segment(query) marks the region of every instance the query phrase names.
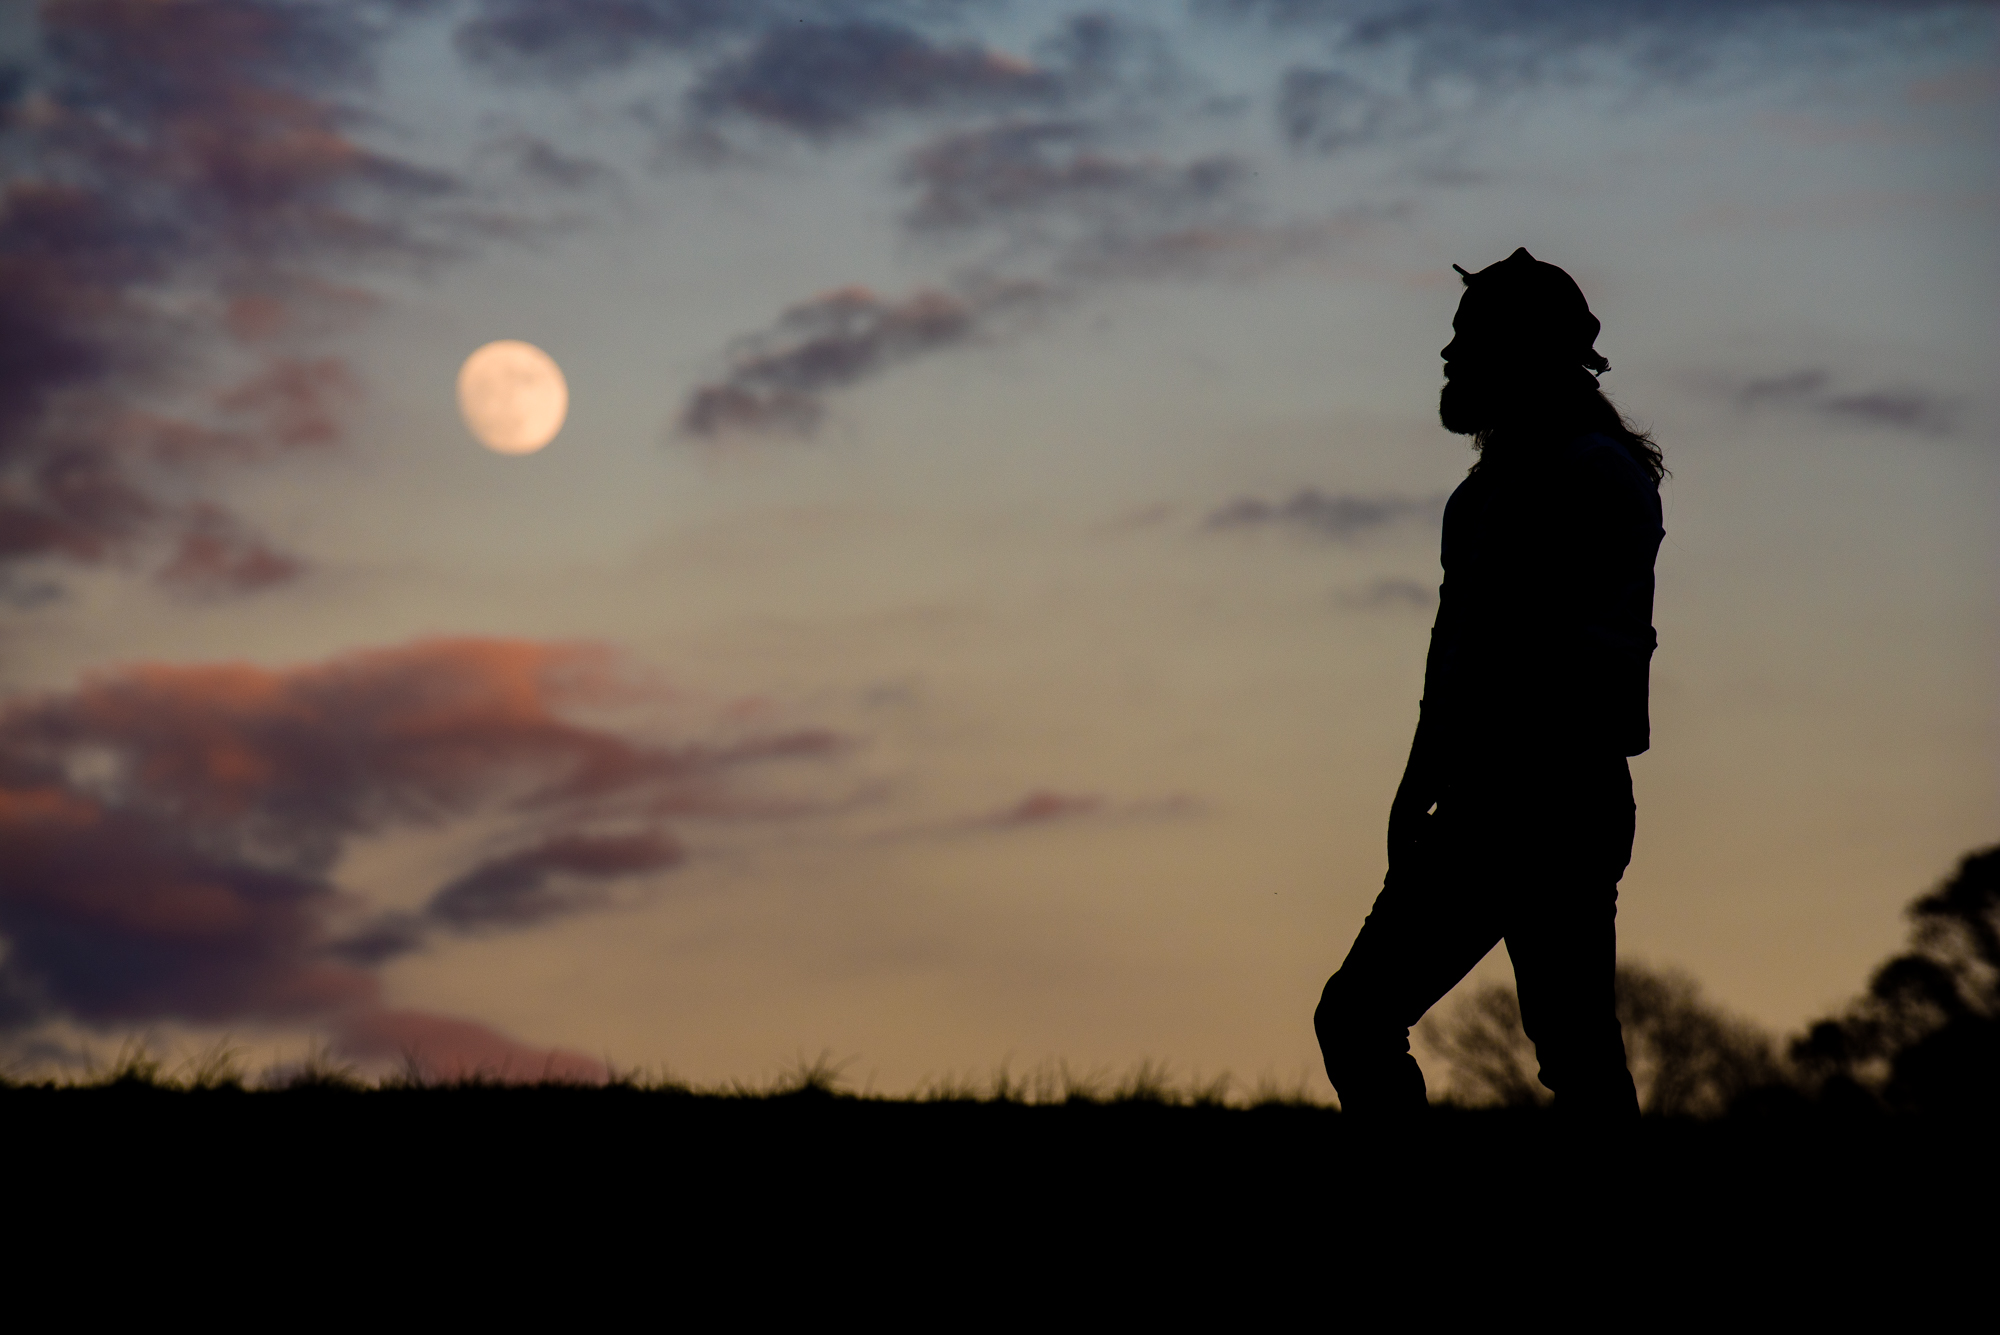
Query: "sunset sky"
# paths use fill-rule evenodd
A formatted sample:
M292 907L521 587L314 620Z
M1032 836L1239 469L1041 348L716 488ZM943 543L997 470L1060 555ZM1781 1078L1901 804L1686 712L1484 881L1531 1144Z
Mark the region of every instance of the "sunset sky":
M0 9L0 1060L39 1070L142 1034L180 1051L227 1034L263 1060L324 1040L352 1059L592 1072L603 1058L707 1081L760 1075L825 1050L878 1090L1010 1060L1295 1077L1317 1066L1309 1013L1382 881L1384 819L1414 724L1437 579L1438 513L1471 457L1434 414L1458 278L1523 246L1574 274L1604 324L1605 388L1666 450L1651 752L1634 761L1640 835L1619 903L1623 954L1692 973L1717 1002L1783 1032L1844 1001L1902 938L1901 906L2000 831L1999 90L1994 5L1903 0L1180 0L1081 7L1028 0L49 0ZM568 377L568 424L539 454L505 458L467 434L453 381L475 347L504 337L544 348Z

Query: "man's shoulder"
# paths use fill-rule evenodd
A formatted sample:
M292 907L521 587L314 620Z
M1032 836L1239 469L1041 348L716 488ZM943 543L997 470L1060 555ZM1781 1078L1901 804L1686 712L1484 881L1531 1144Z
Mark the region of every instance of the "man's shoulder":
M1619 441L1604 433L1590 432L1573 437L1564 447L1561 456L1565 465L1577 475L1591 483L1629 493L1656 496L1659 487Z

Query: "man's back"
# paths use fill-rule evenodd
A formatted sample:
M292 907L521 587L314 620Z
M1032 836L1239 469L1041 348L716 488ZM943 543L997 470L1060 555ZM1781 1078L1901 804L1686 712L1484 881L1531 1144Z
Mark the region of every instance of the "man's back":
M1651 621L1654 559L1664 535L1657 487L1617 441L1593 432L1562 442L1529 442L1516 451L1493 450L1455 491L1446 506L1441 557L1445 575L1426 671L1425 714L1454 748L1532 742L1630 756L1649 747L1648 665L1657 640Z

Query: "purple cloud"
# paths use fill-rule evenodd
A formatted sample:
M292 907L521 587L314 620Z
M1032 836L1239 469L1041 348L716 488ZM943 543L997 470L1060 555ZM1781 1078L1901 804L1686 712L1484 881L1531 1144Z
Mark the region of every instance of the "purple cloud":
M1804 412L1846 424L1889 429L1927 435L1949 434L1956 420L1955 406L1948 400L1923 388L1905 386L1856 391L1836 390L1832 374L1819 368L1802 370L1743 381L1730 393L1737 405L1745 410L1774 409Z
M1915 40L1937 42L1939 17L1984 23L1984 0L1633 0L1618 5L1568 0L1196 0L1196 12L1215 21L1255 23L1296 40L1307 33L1320 39L1325 62L1295 67L1283 76L1276 102L1281 130L1294 146L1325 152L1403 139L1447 122L1454 95L1469 88L1484 98L1544 85L1581 83L1613 61L1621 83L1682 83L1709 75L1739 52L1768 63L1784 46L1750 40L1805 27L1855 38L1855 52L1876 51L1898 24L1928 21ZM1379 72L1392 64L1399 72L1391 77Z
M1144 217L1153 228L1230 199L1245 172L1241 162L1220 154L1177 165L1141 158L1121 158L1092 148L1090 127L1078 121L1007 122L942 135L910 153L901 178L920 192L904 220L916 231L950 231L1017 222L1058 212L1101 223L1132 225Z
M375 965L442 935L524 927L604 905L614 885L678 868L687 854L662 823L675 817L769 814L781 808L760 799L748 775L766 764L831 757L842 739L811 728L670 747L573 722L567 713L606 698L614 664L603 649L512 640L444 640L353 654L297 668L143 665L97 675L70 691L14 701L0 713L0 1023L16 1028L58 1015L101 1027L172 1019L214 1024L283 1020L365 1028L380 1005ZM483 811L507 811L514 842L444 883L417 914L389 915L336 935L333 923L352 903L330 872L354 839L399 828L430 826Z
M885 299L862 287L843 288L785 310L771 329L741 340L723 379L697 387L681 414L680 430L693 437L716 437L734 433L810 435L824 418L824 395L902 361L968 341L998 311L1032 301L1036 291L1021 284L977 289L965 295L924 288L899 301Z
M1048 103L1061 97L1062 82L1048 71L974 43L939 44L908 28L876 22L860 21L836 24L799 24L770 28L749 51L708 68L689 95L689 108L698 121L741 117L819 141L854 130L875 114L894 111L917 112Z
M415 222L424 207L453 195L451 177L366 148L349 135L350 98L367 83L383 7L268 4L247 0L53 0L37 11L39 54L0 103L0 140L12 167L0 195L0 560L100 564L165 554L161 577L180 587L253 588L284 581L298 570L213 505L185 500L192 465L268 455L337 439L343 369L293 358L273 344L353 298L314 273L321 264L417 259L443 253L448 238ZM179 388L212 338L269 351L264 381L170 419L147 415L141 404ZM163 303L161 293L208 296L204 302Z

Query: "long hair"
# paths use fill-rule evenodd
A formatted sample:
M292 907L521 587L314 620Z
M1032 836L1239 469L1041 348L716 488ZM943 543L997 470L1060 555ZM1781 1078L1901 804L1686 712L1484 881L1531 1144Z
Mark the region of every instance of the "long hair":
M1586 423L1590 431L1607 436L1616 441L1656 486L1671 474L1664 464L1663 452L1650 433L1639 428L1626 417L1600 388L1593 383L1586 401Z
M1476 472L1488 456L1488 448L1497 444L1504 450L1504 439L1527 422L1533 422L1537 428L1602 434L1616 442L1656 486L1671 473L1664 465L1663 452L1651 435L1627 419L1597 384L1596 372L1609 369L1608 365L1581 372L1551 397L1544 388L1520 393L1516 403L1531 402L1538 411L1507 415L1513 420L1475 432L1471 440L1480 457L1469 471Z

